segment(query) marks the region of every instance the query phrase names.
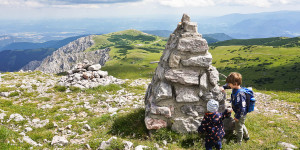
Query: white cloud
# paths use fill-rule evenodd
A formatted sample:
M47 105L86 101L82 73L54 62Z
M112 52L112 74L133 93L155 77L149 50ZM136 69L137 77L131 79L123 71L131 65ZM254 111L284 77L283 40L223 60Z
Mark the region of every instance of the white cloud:
M4 6L13 7L43 7L46 6L42 3L38 1L34 0L0 0L0 5Z
M172 7L199 7L214 6L215 4L214 0L158 0L158 2L162 5L164 5Z

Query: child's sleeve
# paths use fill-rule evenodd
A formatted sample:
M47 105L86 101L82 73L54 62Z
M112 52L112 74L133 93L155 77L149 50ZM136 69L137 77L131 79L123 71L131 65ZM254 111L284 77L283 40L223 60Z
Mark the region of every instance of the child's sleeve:
M198 128L198 133L204 133L206 131L208 123L208 117L205 115L202 121L200 126Z
M227 118L231 116L231 110L227 109L225 109L225 110L222 114L222 119Z

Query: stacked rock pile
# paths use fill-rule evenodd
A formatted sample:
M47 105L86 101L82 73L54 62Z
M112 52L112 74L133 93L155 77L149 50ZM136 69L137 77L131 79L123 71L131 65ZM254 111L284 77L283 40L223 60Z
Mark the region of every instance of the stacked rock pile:
M201 122L203 116L206 111L206 105L208 100L212 98L220 102L219 112L225 110L225 95L220 90L218 84L219 78L219 74L215 67L212 66L212 56L208 51L209 48L206 40L202 38L202 35L197 32L197 24L193 22L190 22L190 18L188 15L184 14L181 21L174 32L170 36L165 49L151 82L148 87L145 97L145 105L146 111L145 124L148 129L158 129L164 127L171 126L172 130L183 133L196 131Z
M108 72L100 70L101 69L101 65L100 64L96 64L92 65L88 60L84 60L84 62L83 63L79 63L74 66L73 69L68 71L68 76L63 76L59 81L58 85L69 87L71 86L78 87L82 89L85 88L89 88L96 87L100 85L104 86L110 84L122 84L125 82L123 81L124 80L118 79L112 76L108 76Z

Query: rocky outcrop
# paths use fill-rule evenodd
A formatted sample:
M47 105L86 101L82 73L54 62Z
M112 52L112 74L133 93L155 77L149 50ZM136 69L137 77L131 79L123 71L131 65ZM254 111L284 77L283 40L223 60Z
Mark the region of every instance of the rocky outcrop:
M39 67L35 69L38 70L42 71L46 73L56 73L65 72L73 68L71 68L71 67L80 62L81 62L86 59L93 63L102 65L103 66L108 59L109 57L109 53L110 49L108 48L101 50L92 51L88 52L84 52L87 48L91 47L94 43L93 39L94 35L90 35L92 36L83 37L76 40L62 47L57 50L51 55L44 59Z
M43 61L39 61L35 60L33 61L31 61L26 65L19 70L21 70L25 71L34 70L40 66L42 62Z
M69 76L63 76L60 80L58 84L59 85L68 87L72 86L82 88L80 89L96 87L100 85L104 86L110 84L123 84L125 81L116 78L112 76L108 76L108 72L100 70L101 69L101 65L100 64L96 64L92 65L92 63L87 60L83 60L85 62L76 64L72 70L67 71L68 75Z
M206 104L209 99L214 99L220 102L219 112L225 110L225 95L220 90L218 84L219 78L219 74L215 67L212 66L212 56L208 51L208 45L205 39L202 38L202 35L197 32L197 23L190 22L190 18L188 15L184 14L181 21L178 25L175 31L171 34L157 68L151 82L148 87L145 97L145 105L146 111L145 124L148 129L157 129L169 126L171 126L172 130L183 133L196 131L201 122L203 116L206 111Z

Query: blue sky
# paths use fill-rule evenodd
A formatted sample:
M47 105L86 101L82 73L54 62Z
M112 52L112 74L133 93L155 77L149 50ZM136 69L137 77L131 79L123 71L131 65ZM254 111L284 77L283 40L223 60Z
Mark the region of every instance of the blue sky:
M151 17L174 16L179 16L186 12L191 16L220 16L233 13L251 13L268 12L285 10L292 11L300 11L300 0L0 0L0 19L38 19L75 18L90 18L113 17Z

